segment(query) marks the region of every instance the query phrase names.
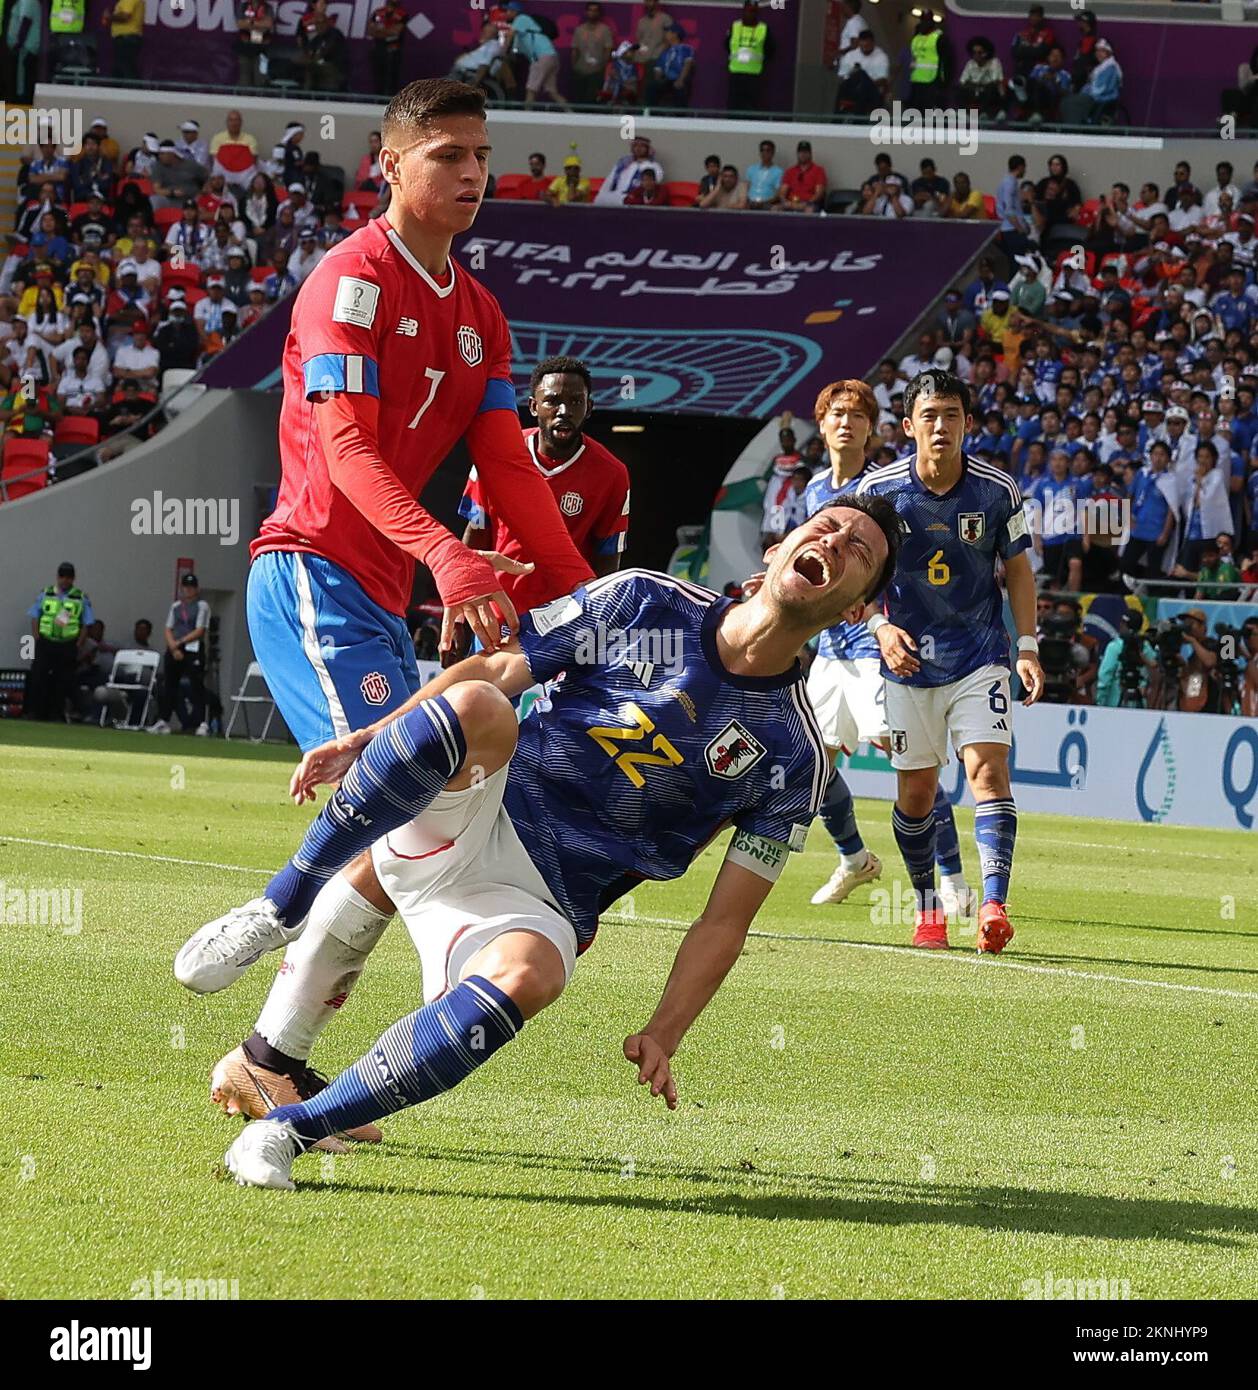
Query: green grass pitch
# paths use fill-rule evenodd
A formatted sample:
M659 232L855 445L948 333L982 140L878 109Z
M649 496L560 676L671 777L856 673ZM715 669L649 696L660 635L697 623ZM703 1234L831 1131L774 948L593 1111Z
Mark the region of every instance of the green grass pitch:
M279 957L224 994L200 1000L179 989L169 970L176 948L200 922L253 895L293 847L307 816L285 799L293 751L46 727L0 725L0 877L6 889L0 985L0 1070L6 1138L0 1149L0 1297L126 1298L144 1278L237 1280L240 1297L863 1297L1022 1298L1042 1278L1126 1281L1131 1297L1248 1297L1258 1279L1258 1169L1253 1118L1254 1026L1258 1019L1258 861L1251 836L1024 815L1010 903L1018 937L999 960L903 951L907 929L871 915L868 888L838 909L807 905L832 863L820 826L769 899L741 961L676 1057L681 1107L672 1114L637 1087L619 1045L649 1017L685 923L700 909L723 849L713 846L685 880L636 892L633 920L607 919L564 998L456 1092L387 1120L384 1146L299 1160L295 1194L242 1190L223 1177L222 1154L237 1126L207 1105L208 1068L249 1031ZM417 959L396 922L313 1060L333 1074L418 1001ZM82 931L16 921L14 889L82 890ZM885 803L862 802L858 813L889 885L900 875ZM960 813L963 849L975 879L971 814Z

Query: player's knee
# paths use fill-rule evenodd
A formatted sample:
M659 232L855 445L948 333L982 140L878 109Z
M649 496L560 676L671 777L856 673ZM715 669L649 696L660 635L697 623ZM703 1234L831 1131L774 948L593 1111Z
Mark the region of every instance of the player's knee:
M516 713L508 698L494 686L484 680L461 681L447 690L443 695L458 717L467 746L466 766L480 765L486 772L496 771L508 761L514 751L518 736L518 722Z
M969 783L976 800L1004 799L1010 797L1011 791L1008 764L1008 749L1002 745L973 746L966 750L966 767Z
M562 956L555 944L534 933L514 932L500 938L482 950L472 961L467 973L479 975L491 981L512 999L526 1020L557 1000L566 985L566 973Z
M937 773L932 769L925 769L912 772L902 773L899 781L897 802L904 814L917 819L923 818L931 812L934 804L937 784Z

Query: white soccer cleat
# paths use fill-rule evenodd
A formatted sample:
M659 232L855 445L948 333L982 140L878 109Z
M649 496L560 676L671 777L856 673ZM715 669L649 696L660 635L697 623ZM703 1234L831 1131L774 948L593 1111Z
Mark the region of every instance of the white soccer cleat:
M290 1123L263 1119L248 1123L225 1154L225 1163L238 1184L284 1190L296 1190L291 1175L292 1164L304 1149L295 1129Z
M969 920L976 916L979 904L977 894L973 888L963 883L956 887L946 879L941 881L937 894L938 903L948 920Z
M208 737L211 733L207 722L201 721L194 734L199 737Z
M166 720L158 719L146 729L149 734L168 735L172 733L172 729L170 725Z
M861 869L846 869L840 864L825 885L814 893L810 901L813 905L836 904L843 902L856 887L879 878L882 871L881 861L871 851L867 851L867 861Z
M290 932L279 921L274 904L267 898L257 898L208 923L191 936L178 953L174 965L174 973L179 982L192 991L201 994L216 992L229 986L265 953L281 948L301 934L301 926Z

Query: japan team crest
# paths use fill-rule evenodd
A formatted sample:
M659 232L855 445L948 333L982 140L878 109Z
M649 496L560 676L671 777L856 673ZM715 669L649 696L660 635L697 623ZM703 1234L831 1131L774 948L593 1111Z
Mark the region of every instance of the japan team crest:
M483 353L482 341L475 329L467 325L461 325L457 331L456 340L461 355L468 366L474 367L482 361Z
M560 509L564 515L574 517L580 514L583 508L583 497L579 492L570 491L563 494L560 500Z
M733 720L706 746L704 754L706 764L711 775L730 780L739 778L764 757L767 750L739 721Z
M908 742L906 732L901 730L892 730L890 733L891 749L893 753L903 755L907 750Z
M978 543L983 537L985 520L984 513L963 513L958 515L958 527L960 538L965 542L973 545Z
M383 705L392 691L387 677L379 672L371 672L363 677L359 687L364 699L369 705Z

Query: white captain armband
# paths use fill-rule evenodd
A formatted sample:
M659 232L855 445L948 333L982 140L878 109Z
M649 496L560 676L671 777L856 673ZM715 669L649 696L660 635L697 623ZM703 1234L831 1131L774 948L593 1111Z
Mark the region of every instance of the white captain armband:
M726 861L735 863L773 883L777 880L788 858L789 850L785 843L741 830L736 829L727 852Z

